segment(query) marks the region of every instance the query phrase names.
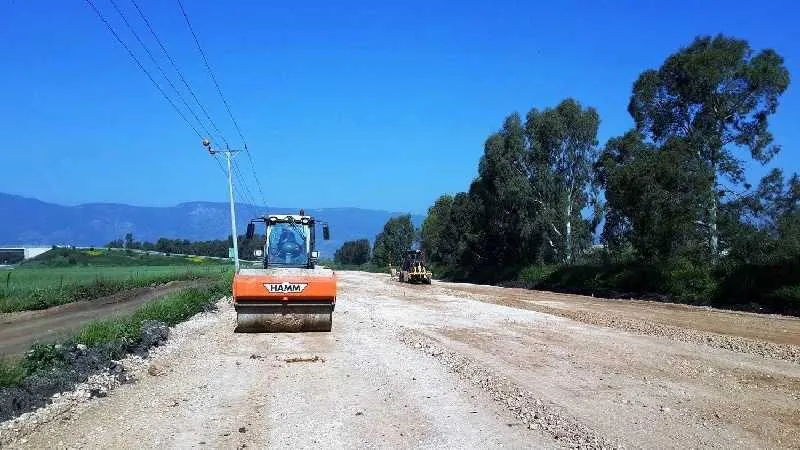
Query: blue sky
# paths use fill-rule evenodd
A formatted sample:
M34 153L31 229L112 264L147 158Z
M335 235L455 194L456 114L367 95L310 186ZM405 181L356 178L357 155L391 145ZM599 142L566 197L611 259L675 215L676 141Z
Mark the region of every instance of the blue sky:
M425 1L387 2L228 2L184 0L184 4L252 151L268 205L316 207L352 206L423 213L438 195L466 189L476 171L484 140L510 112L552 106L568 96L599 109L601 143L633 126L626 109L632 84L642 70L658 67L666 56L699 35L722 33L747 39L755 49L774 47L784 58L795 80L781 100L778 114L771 119L771 128L784 151L769 165L800 171L797 118L800 113L800 33L798 7L791 2L644 2L435 2ZM170 205L189 200L226 200L225 179L196 136L162 98L83 1L7 0L0 5L0 60L4 61L0 76L0 132L4 142L0 167L0 191L59 203L116 202L144 205ZM227 139L239 141L198 55L175 1L137 0ZM107 0L94 0L144 63L147 59ZM161 55L128 0L116 0L157 56ZM753 181L767 170L750 162L747 173ZM252 173L246 158L239 161L246 176ZM251 194L261 201L253 180L249 180Z

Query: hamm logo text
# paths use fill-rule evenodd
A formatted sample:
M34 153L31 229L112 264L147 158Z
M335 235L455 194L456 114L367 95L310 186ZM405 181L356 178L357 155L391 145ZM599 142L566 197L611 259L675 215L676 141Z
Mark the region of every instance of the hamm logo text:
M281 283L265 283L264 285L268 292L273 293L299 293L303 292L308 285L307 283L290 283L285 282Z

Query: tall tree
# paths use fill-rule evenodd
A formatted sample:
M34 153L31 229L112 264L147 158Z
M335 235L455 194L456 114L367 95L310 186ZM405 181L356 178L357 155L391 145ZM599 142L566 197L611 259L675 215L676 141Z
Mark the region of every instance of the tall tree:
M444 264L452 271L454 276L465 279L475 275L481 267L486 267L485 259L482 255L485 249L484 238L484 230L485 216L480 197L476 193L478 182L474 182L469 193L461 192L456 194L453 198L447 219L443 221L439 235L438 250Z
M349 241L345 242L340 249L335 252L334 259L337 263L352 265L362 265L369 261L370 257L370 242L366 239L358 239L360 240Z
M416 233L410 214L390 218L385 224L382 232L376 236L373 251L373 259L378 266L385 266L389 264L399 265L402 261L404 252L412 247Z
M547 240L554 251L561 254L560 260L568 264L573 262L576 254L575 237L575 224L585 225L581 213L588 203L588 192L592 168L597 156L597 133L600 121L598 112L592 107L584 108L575 99L566 99L554 108L549 108L542 111L535 109L528 112L525 129L530 148L526 160L526 174L530 182L532 199L546 225ZM560 241L558 246L552 241Z
M614 253L622 251L631 244L632 222L626 211L626 202L631 200L625 196L624 184L620 183L617 178L622 167L637 160L643 155L655 152L655 146L645 143L641 134L635 130L631 130L622 136L610 138L607 142L594 167L594 183L605 191L606 202L604 206L605 222L601 236L601 242Z
M723 219L722 224L730 243L732 258L738 262L754 264L768 264L794 257L800 256L800 176L795 173L788 180L784 179L783 172L779 169L774 169L763 178L756 189L723 206Z
M681 252L694 247L697 237L696 217L702 210L702 196L711 182L706 172L684 141L677 139L670 140L660 148L644 142L638 132L632 131L621 137L610 139L596 166L597 178L604 184L607 203L606 225L603 234L603 240L612 251L621 249L630 243L640 257L652 262L669 260Z
M428 209L428 213L422 225L421 232L421 245L430 262L442 262L445 256L442 238L442 230L450 219L450 212L454 198L450 195L442 195L435 201L434 205Z
M528 210L530 186L524 172L525 142L524 130L519 115L515 113L506 118L500 131L490 136L485 142L484 153L479 163L478 178L469 191L472 197L480 197L483 238L481 253L484 259L484 264L496 267L502 267L524 263L527 254L526 249L532 231Z
M781 56L769 48L754 54L747 41L719 35L715 37L699 37L690 45L669 56L659 70L649 70L642 73L634 85L628 109L635 121L637 129L659 145L676 138L684 140L693 151L694 156L704 165L714 181L706 191L703 216L697 220L707 231L710 254L715 260L719 253L718 213L722 177L734 185L744 181L743 162L733 153L736 147L747 149L754 160L765 164L780 150L768 129L768 117L776 111L779 97L789 86L789 75Z

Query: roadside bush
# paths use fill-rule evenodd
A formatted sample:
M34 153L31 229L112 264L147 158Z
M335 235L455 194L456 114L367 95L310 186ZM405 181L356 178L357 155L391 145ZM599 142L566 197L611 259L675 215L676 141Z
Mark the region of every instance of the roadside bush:
M462 282L470 281L469 275L464 268L458 267L452 265L440 263L431 263L430 269L434 275L435 278L453 281L464 281Z
M589 295L636 297L653 293L663 293L663 281L661 272L653 266L627 262L622 263L603 265L581 265L563 266L547 270L551 273L542 272L543 278L535 284L535 288Z
M744 308L758 310L765 310L785 314L800 315L800 255L796 257L774 262L770 264L741 264L734 267L725 273L714 296L714 305L734 305Z
M20 365L26 374L36 373L35 372L48 370L59 363L63 362L63 358L60 346L39 344L34 344L23 359Z
M768 312L800 316L800 256L768 264L722 264L715 268L710 265L696 262L686 255L661 266L633 261L618 263L595 264L564 266L530 266L523 269L513 280L498 284L508 287L519 287L598 296L660 300L761 312Z
M766 295L768 305L773 305L772 310L795 316L800 316L800 284L796 284L789 286L785 286L774 290Z
M704 265L696 263L687 258L679 258L668 266L664 278L666 282L665 293L669 294L681 301L696 304L709 304L713 298L717 288L717 281L713 275L708 265Z
M554 265L532 265L526 267L519 272L518 280L523 282L532 286L536 286L551 275L559 267Z
M10 386L14 386L20 383L24 377L25 371L21 364L14 362L0 360L0 387Z

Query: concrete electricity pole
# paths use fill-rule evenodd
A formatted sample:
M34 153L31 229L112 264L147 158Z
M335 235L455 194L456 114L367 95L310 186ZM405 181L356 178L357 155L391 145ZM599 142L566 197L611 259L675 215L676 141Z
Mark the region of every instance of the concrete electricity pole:
M233 189L232 176L231 159L241 150L224 149L226 150L216 150L212 148L211 143L208 139L205 139L201 142L211 155L215 155L217 152L226 155L229 195L232 237L233 254L235 270L237 272L239 271L238 240L235 216L235 207Z

